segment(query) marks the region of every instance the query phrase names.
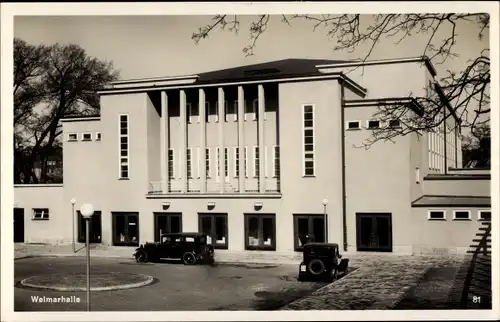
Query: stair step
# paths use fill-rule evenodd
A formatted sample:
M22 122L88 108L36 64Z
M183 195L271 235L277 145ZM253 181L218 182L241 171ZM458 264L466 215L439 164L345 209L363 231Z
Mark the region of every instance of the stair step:
M476 242L480 242L483 240L481 239L474 239L471 241ZM486 238L486 242L489 243L491 243L491 235L490 238Z
M479 227L478 230L480 230L484 231L488 230L489 227Z
M473 250L467 250L467 253L469 254L473 254L477 251ZM486 253L487 254L491 254L491 250L487 250ZM481 253L485 253L482 251L478 252Z

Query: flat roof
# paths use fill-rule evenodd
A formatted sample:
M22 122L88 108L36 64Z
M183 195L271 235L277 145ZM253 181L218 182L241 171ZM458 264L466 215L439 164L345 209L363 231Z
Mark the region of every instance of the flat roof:
M491 207L491 197L487 196L456 196L434 195L424 195L412 202L412 207Z

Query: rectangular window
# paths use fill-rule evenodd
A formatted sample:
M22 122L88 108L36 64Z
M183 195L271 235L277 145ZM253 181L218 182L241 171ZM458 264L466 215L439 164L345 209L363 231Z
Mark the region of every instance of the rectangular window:
M471 216L470 210L454 210L453 213L454 216L453 217L454 220L470 220L471 218L470 214Z
M234 171L234 177L237 178L239 177L239 147L234 147L233 153L234 157L233 156L234 167L233 165Z
M246 146L244 149L244 165L245 177L248 178L248 149Z
M415 177L416 177L415 179L417 184L420 183L420 169L417 167L415 171Z
M82 133L82 141L91 141L92 139L92 134L90 133Z
M479 210L478 213L478 219L481 220L487 221L491 221L491 210Z
M131 213L119 212L112 212L112 223L113 245L116 246L139 246L139 214L136 212Z
M220 149L218 146L216 149L216 156L215 160L216 168L216 179L219 180L220 178Z
M400 120L396 119L392 119L394 120L390 120L388 124L390 128L399 128L401 127L401 123Z
M168 175L170 179L174 178L175 174L174 169L174 164L175 160L174 155L174 151L173 149L169 149L168 154Z
M213 245L217 249L228 249L228 215L224 213L219 213L217 214L199 214L199 232L207 235L207 243Z
M205 151L205 160L206 174L207 178L211 178L211 152L210 148L206 148Z
M428 219L431 220L444 220L446 219L445 215L445 211L443 210L430 210L428 213Z
M49 209L47 208L34 208L33 211L32 220L49 220Z
M360 121L348 121L347 125L347 129L350 130L359 130L360 128Z
M303 164L303 176L315 176L315 128L314 105L303 105Z
M276 237L275 214L245 214L245 250L276 250Z
M128 114L120 114L119 117L119 138L120 150L119 179L125 179L129 178L129 131Z
M258 178L260 171L259 173L260 168L259 163L260 163L259 148L258 146L254 146L253 171L253 173L254 177Z
M228 148L224 148L224 170L225 178L227 179L229 176L229 157Z
M280 175L280 151L279 146L274 146L273 149L273 176L274 178L278 178Z
M313 242L323 243L326 241L325 220L325 216L322 214L316 214L306 215L298 214L294 216L294 247L296 251L301 251L306 243L315 243Z
M369 120L367 123L367 128L370 129L379 129L380 127L380 121L376 120Z
M67 141L76 141L78 140L77 135L77 133L70 133L69 132Z
M189 147L186 151L186 158L187 176L189 178L193 178L192 171L192 149L190 148Z
M96 132L96 141L100 141L101 139L101 133L100 132Z

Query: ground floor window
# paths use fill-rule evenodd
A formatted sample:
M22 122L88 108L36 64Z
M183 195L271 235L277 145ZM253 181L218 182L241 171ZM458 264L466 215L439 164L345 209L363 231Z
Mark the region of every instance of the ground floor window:
M113 212L112 215L113 241L113 245L118 246L139 246L139 214L135 212L136 213L122 212Z
M228 218L227 214L223 213L219 213L217 214L199 214L199 232L206 234L208 236L207 243L212 245L216 248L221 249L228 249Z
M392 252L392 213L356 213L356 226L357 248L358 251L369 251Z
M102 239L101 234L102 233L101 226L101 211L95 211L91 218L89 225L90 229L89 234L89 243L101 243ZM86 243L86 225L85 220L79 211L77 211L78 225L78 243Z
M156 242L160 241L160 235L167 233L178 233L182 232L182 213L154 213L155 221L155 240Z
M294 246L296 251L301 251L306 243L320 242L326 242L326 237L325 239L326 234L325 215L321 214L294 214Z
M276 237L275 214L245 214L245 248L248 250L276 250Z

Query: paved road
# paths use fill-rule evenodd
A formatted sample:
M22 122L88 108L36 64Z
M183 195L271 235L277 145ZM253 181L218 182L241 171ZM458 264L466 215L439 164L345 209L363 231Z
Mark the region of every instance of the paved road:
M297 269L296 265L266 266L219 265L215 266L185 266L181 264L155 263L137 264L131 259L114 259L94 258L92 262L92 274L103 272L143 273L157 278L154 284L136 289L96 292L92 293L91 302L93 311L106 311L110 310L125 311L156 310L160 311L183 310L275 310L288 303L311 293L325 284L301 282L296 281ZM66 292L44 291L15 287L14 311L86 311L86 292ZM85 273L85 259L76 257L70 258L33 258L16 260L14 269L16 286L22 279L32 276L59 273ZM72 295L81 299L80 303L33 303L32 296L58 297Z

